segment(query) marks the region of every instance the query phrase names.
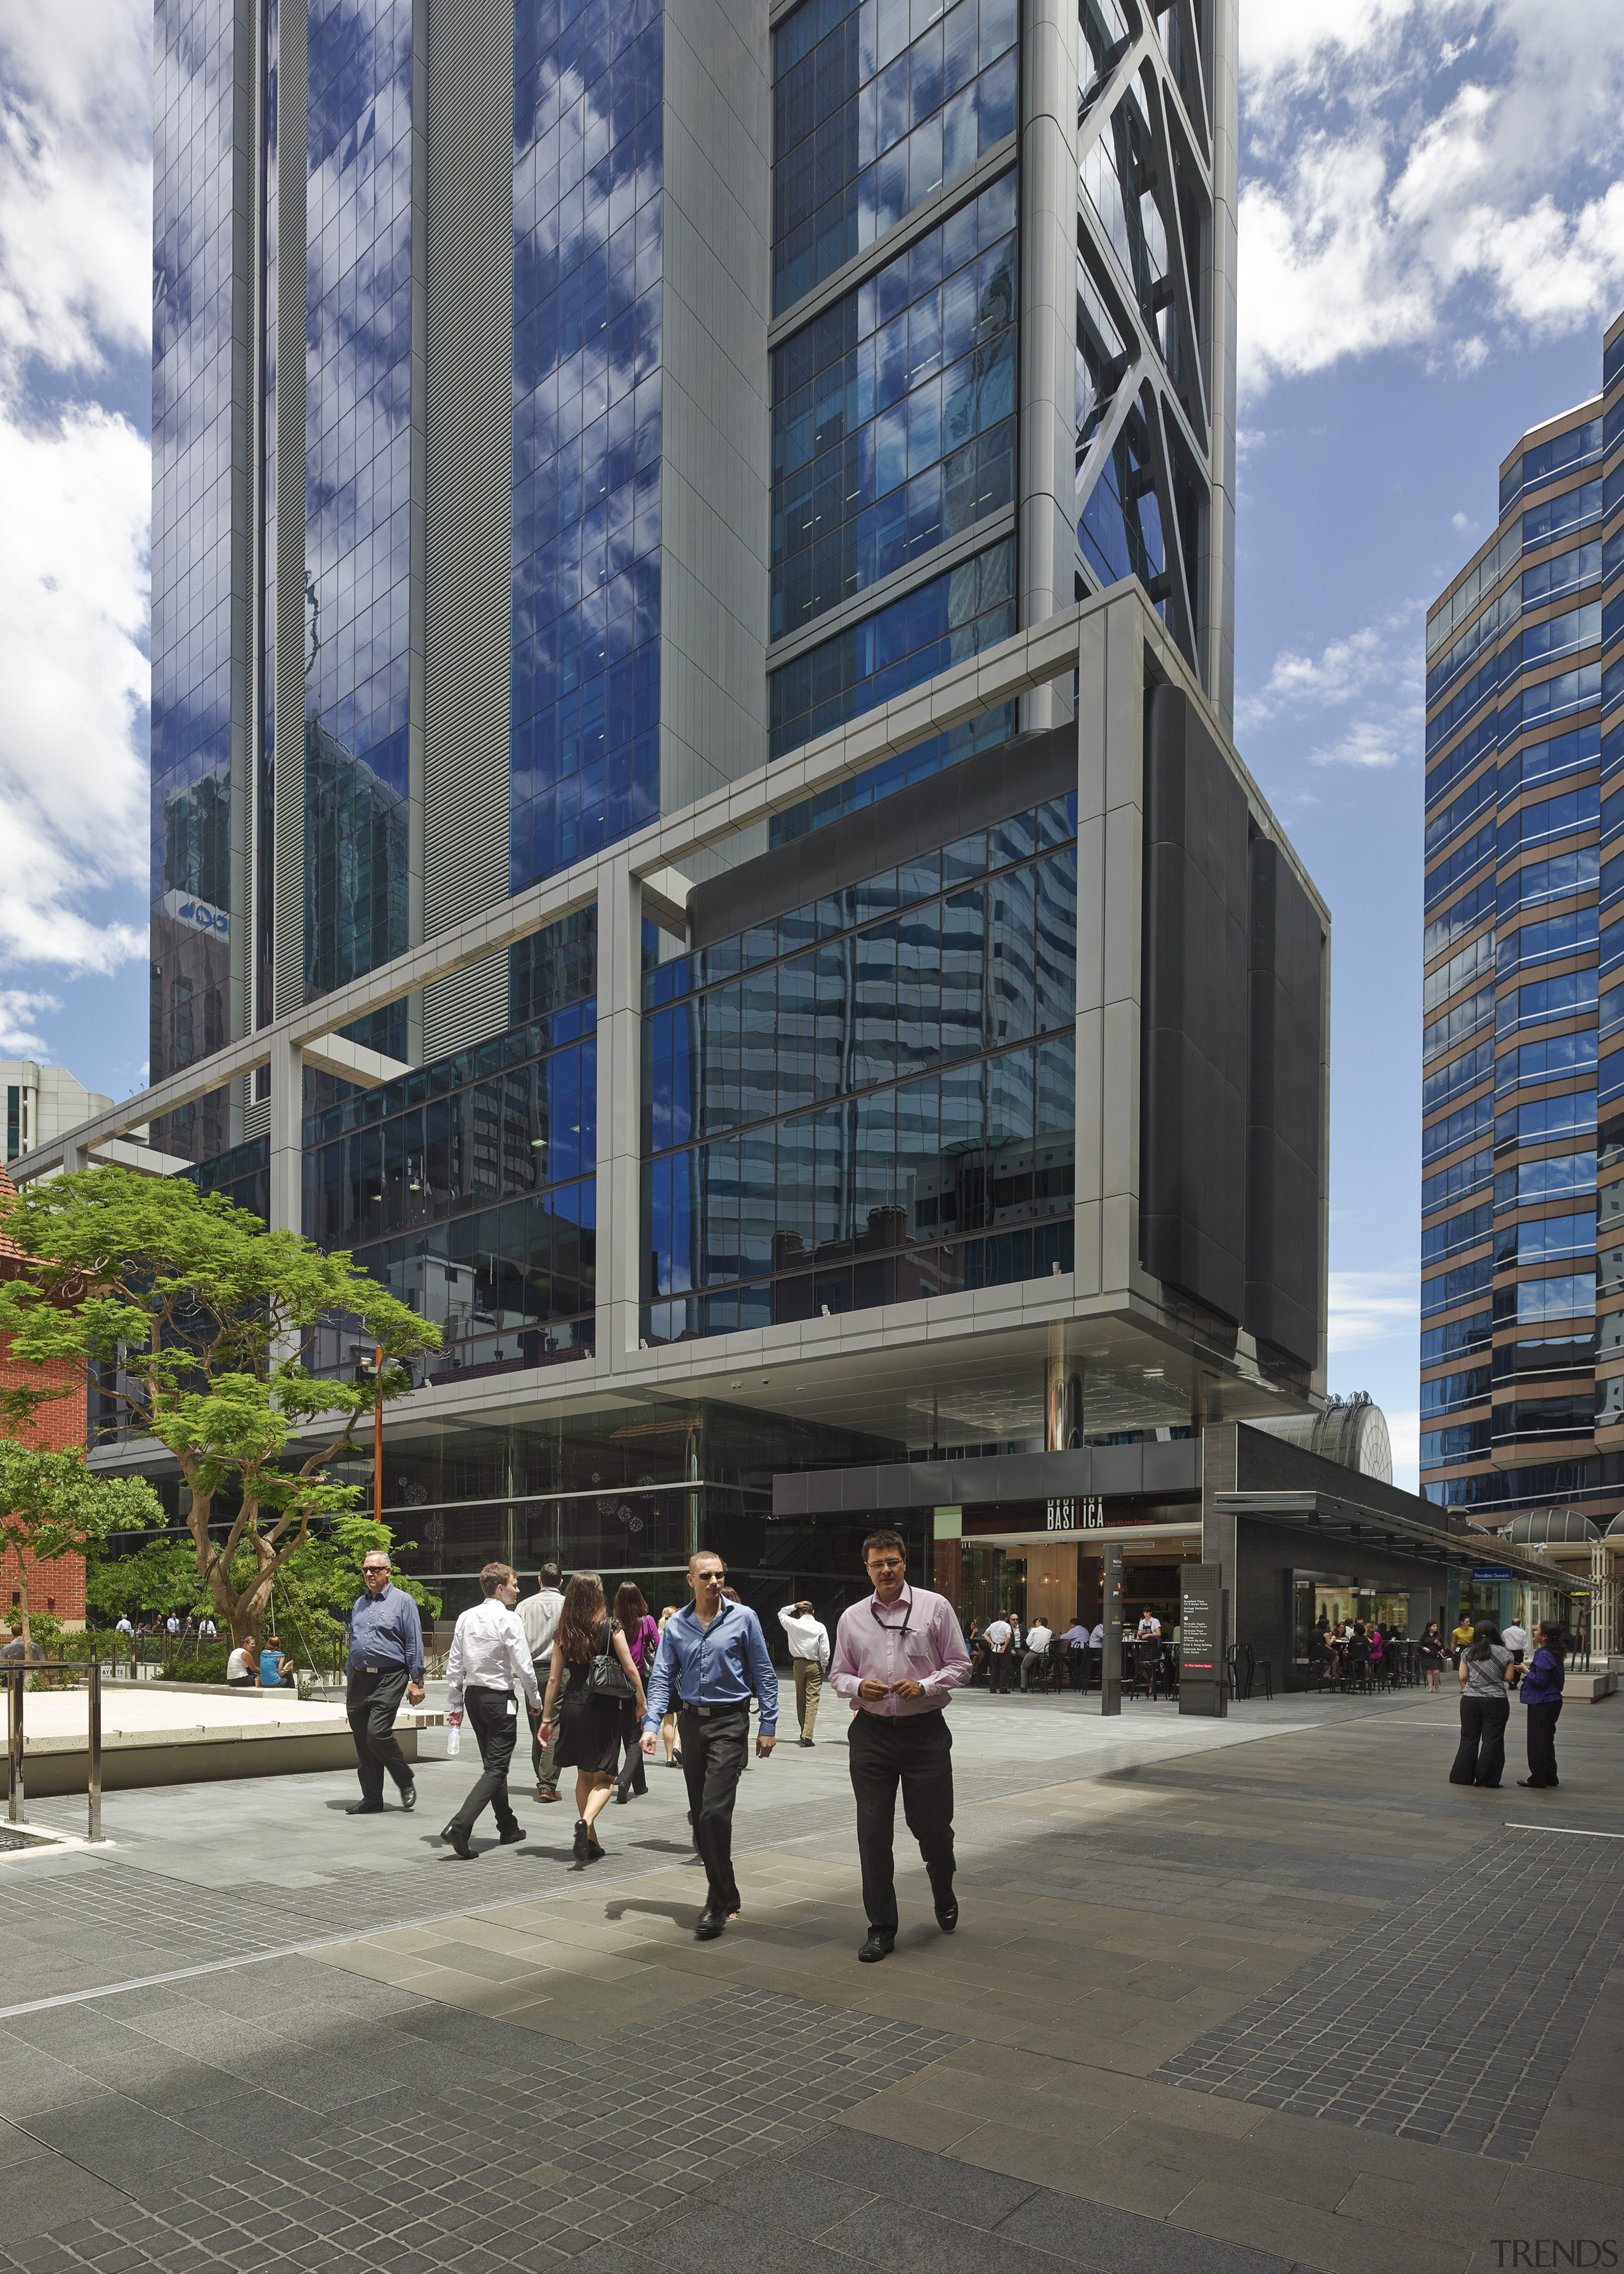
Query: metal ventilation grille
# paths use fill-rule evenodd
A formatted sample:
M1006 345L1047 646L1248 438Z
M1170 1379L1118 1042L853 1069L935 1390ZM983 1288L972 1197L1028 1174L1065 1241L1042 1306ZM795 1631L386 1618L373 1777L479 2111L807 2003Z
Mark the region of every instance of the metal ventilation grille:
M424 937L431 938L508 895L513 334L513 111L514 14L512 0L429 0L426 60L425 329L425 625L424 733ZM425 992L424 1051L430 1059L502 1030L508 1025L507 956L500 955Z

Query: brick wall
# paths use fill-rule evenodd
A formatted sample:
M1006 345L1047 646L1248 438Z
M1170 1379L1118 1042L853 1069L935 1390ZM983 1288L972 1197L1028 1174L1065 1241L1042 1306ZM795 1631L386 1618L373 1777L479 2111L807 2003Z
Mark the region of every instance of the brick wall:
M64 1395L41 1408L23 1441L35 1449L61 1449L84 1446L86 1423L86 1394L82 1378L65 1367L41 1371L19 1365L12 1357L10 1337L0 1336L0 1384L48 1385L53 1378L62 1382ZM86 1615L84 1560L71 1555L35 1565L29 1573L30 1608L32 1612L49 1612L70 1627L83 1627ZM20 1618L19 1576L14 1554L0 1552L0 1627L11 1628ZM0 1275L15 1269L18 1252L0 1232ZM4 1167L0 1165L0 1214L15 1189Z

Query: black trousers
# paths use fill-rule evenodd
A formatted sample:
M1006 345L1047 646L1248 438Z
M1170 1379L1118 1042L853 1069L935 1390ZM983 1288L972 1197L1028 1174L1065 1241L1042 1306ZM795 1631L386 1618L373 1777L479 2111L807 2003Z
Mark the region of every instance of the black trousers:
M1538 1786L1556 1786L1559 1781L1554 1748L1555 1726L1563 1706L1561 1698L1530 1705L1526 1707L1527 1726L1526 1736L1530 1781Z
M892 1717L860 1711L853 1717L849 1735L850 1772L856 1801L857 1832L866 1916L870 1926L895 1931L898 1924L893 1856L895 1801L900 1784L906 1824L919 1844L937 1904L951 1898L954 1868L951 1742L944 1711L935 1710L918 1716Z
M1451 1784L1499 1786L1505 1764L1505 1737L1509 1711L1507 1699L1480 1698L1463 1693L1460 1701L1461 1740L1449 1778Z
M702 1715L685 1706L679 1717L679 1736L695 1842L707 1874L710 1907L736 1911L741 1901L732 1863L732 1819L738 1782L744 1769L749 1736L748 1706L743 1704Z
M991 1663L991 1693L996 1695L1007 1694L1011 1678L1016 1668L1016 1655L1012 1647L995 1652Z
M484 1769L480 1777L451 1821L468 1833L488 1803L493 1807L499 1834L518 1828L508 1795L508 1776L520 1725L517 1697L514 1692L472 1686L464 1692L465 1720L475 1734Z
M347 1690L347 1713L357 1756L357 1773L365 1803L381 1805L385 1770L403 1792L413 1782L412 1771L392 1728L409 1680L404 1667L370 1672L357 1668L349 1675Z
M619 1790L639 1796L646 1795L648 1789L644 1760L640 1741L642 1727L634 1700L627 1699L621 1705L621 1743L625 1756L617 1780Z

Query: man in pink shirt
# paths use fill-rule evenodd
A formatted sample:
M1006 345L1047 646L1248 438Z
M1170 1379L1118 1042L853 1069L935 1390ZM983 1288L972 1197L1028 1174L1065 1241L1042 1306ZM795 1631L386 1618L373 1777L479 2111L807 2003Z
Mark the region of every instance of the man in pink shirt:
M877 1962L893 1948L898 1923L894 1883L893 1838L896 1795L900 1783L906 1822L918 1841L929 1879L936 1918L944 1932L952 1932L959 1917L954 1886L952 1744L944 1713L951 1690L969 1681L970 1661L955 1613L945 1597L906 1584L905 1543L895 1531L879 1530L868 1535L861 1552L875 1593L842 1614L831 1664L831 1685L856 1706L850 1730L850 1771L856 1800L857 1830L868 1935L858 1955L862 1962Z

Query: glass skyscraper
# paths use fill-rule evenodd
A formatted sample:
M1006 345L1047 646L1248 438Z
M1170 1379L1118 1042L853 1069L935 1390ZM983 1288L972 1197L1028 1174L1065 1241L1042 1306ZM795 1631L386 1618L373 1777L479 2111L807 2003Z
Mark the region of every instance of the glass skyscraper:
M1231 748L1237 44L1235 0L157 0L153 999L154 1137L173 1168L358 1261L438 1325L442 1343L389 1425L387 1504L448 1577L497 1552L663 1570L702 1525L744 1568L846 1557L850 1540L774 1532L772 1466L914 1458L934 1446L1167 1453L1212 1416L1297 1410L1324 1392L1327 914ZM354 1363L335 1330L320 1362Z
M1554 1503L1605 1518L1624 1504L1624 861L1615 857L1624 810L1624 317L1607 330L1598 395L1523 435L1500 467L1498 528L1427 614L1420 1464L1425 1494L1492 1523Z

